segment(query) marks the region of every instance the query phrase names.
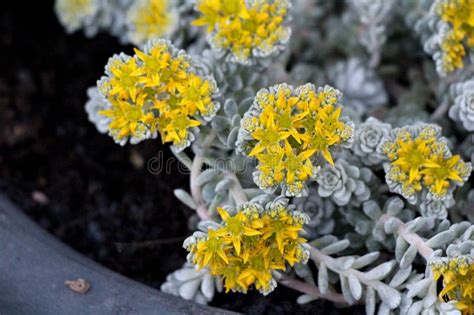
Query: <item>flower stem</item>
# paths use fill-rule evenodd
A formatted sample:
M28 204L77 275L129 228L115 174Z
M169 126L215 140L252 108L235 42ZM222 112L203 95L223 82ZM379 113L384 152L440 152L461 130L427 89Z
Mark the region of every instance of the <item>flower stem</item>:
M233 184L231 188L230 187L230 192L235 201L236 205L240 205L248 201L248 199L241 185L239 180L235 174L231 173L226 173L226 177L227 177L233 180Z
M317 299L321 298L340 304L348 305L344 298L341 294L334 292L328 292L325 294L321 293L318 287L302 281L295 278L290 277L284 274L274 271L273 274L276 280L281 284L287 287L292 289L312 296Z
M438 106L434 112L431 115L430 119L434 121L438 120L444 117L448 111L450 107L450 105L448 101L443 101L440 106Z
M414 245L426 261L428 261L433 252L433 249L427 245L423 239L417 233L410 231L407 225L397 218L385 214L379 219L383 225L389 218L396 221L398 227L395 233L402 237L403 239L411 245Z
M196 211L199 217L203 220L209 220L212 218L209 214L204 200L202 196L202 192L201 187L197 182L197 178L201 173L202 167L204 163L204 159L203 154L207 148L209 148L216 135L212 131L202 142L201 150L197 153L194 158L191 166L190 183L190 188L192 197L197 205Z

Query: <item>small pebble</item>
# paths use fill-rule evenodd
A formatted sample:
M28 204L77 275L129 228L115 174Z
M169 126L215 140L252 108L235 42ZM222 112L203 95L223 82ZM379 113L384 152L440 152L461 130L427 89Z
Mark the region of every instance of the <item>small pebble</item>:
M49 203L49 199L48 198L43 192L35 190L35 191L32 192L31 197L35 203L36 202L38 204L43 206L48 204Z
M87 280L80 278L79 278L75 280L67 280L63 283L67 286L73 291L79 293L83 294L87 293L90 288L90 284Z

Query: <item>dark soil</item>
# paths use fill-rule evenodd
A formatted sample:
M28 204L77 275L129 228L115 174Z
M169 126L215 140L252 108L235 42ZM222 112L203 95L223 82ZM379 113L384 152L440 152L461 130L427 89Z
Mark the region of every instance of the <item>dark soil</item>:
M177 188L188 188L188 176L178 173L174 163L170 173L151 174L146 167L147 161L162 152L165 159L172 156L168 148L157 141L151 141L134 146L119 147L108 136L99 134L87 118L84 108L87 87L94 85L103 72L103 68L110 56L121 51L132 52L131 47L123 47L113 38L104 34L88 40L81 34L67 35L57 21L53 11L53 1L41 1L19 2L5 1L0 12L0 165L0 190L13 200L43 227L67 244L98 262L122 274L157 288L164 280L167 274L180 267L185 260L186 253L181 247L182 240L191 233L187 226L187 218L193 213L175 199L172 192ZM236 311L258 314L310 314L341 314L340 310L334 310L329 302L316 302L303 306L296 306L295 299L299 294L279 286L276 292L265 298L256 293L217 296L213 305Z

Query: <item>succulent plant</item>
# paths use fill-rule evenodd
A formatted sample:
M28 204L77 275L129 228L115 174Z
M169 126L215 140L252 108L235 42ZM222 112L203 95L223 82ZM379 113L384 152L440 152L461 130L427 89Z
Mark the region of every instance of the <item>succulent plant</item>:
M344 94L344 98L343 103L361 116L375 108L385 105L388 99L382 80L377 75L362 59L353 58L346 61L337 63L329 69L329 81Z
M187 300L193 300L201 304L206 304L212 300L216 291L221 293L223 289L221 280L210 275L208 269L202 269L197 271L193 264L185 263L183 267L168 275L166 281L161 286L161 291L177 296Z
M454 105L450 107L449 113L449 117L455 121L462 123L463 127L468 131L474 131L474 80L470 80L464 82L453 85L451 89L453 96L454 101Z
M317 191L320 197L326 198L330 198L333 202L339 206L344 206L352 202L357 204L366 201L370 198L371 192L370 188L366 185L372 180L373 175L369 168L362 167L360 168L354 165L349 164L346 160L339 159L335 161L334 166L326 165L320 170L316 178L318 185Z
M377 149L384 139L385 139L390 135L391 129L390 124L380 122L380 121L370 116L365 122L359 124L357 129L355 131L354 142L352 148L353 153L358 156L363 164L369 166L374 166L381 165L385 158Z
M472 283L474 268L474 193L469 178L472 170L474 118L474 81L470 58L474 41L473 8L469 0L375 1L326 2L307 0L232 1L206 0L167 2L172 14L150 22L145 16L155 11L146 10L136 22L149 21L142 29L159 31L186 50L178 50L170 41L153 39L145 45L148 36L133 36L132 13L143 5L157 2L102 1L99 7L90 7L86 13L62 11L67 0L58 0L57 13L70 32L82 28L89 32L105 29L140 46L133 55L120 53L111 58L97 87L89 89L86 109L90 121L121 145L158 138L170 144L173 153L190 173L190 191L175 189L175 196L195 212L189 228L197 229L184 243L189 262L168 277L161 290L202 303L210 302L216 290L246 292L255 288L265 296L282 284L300 292L299 304L323 298L342 306L365 304L366 314L471 314L474 310ZM163 22L164 29L153 28L153 21Z

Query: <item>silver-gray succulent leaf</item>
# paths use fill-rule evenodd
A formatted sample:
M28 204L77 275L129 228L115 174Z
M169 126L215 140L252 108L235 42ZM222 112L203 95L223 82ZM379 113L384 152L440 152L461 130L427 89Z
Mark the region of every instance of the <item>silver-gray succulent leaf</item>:
M380 122L380 121L370 116L365 122L358 124L355 130L354 143L351 149L357 156L359 156L362 163L368 166L373 166L380 165L386 158L376 150L382 141L382 140L389 136L391 128L390 124Z
M343 93L344 97L343 101L347 108L351 110L360 117L378 107L385 105L389 100L382 81L375 72L375 71L368 66L366 62L358 58L352 58L345 61L341 61L337 63L328 70L328 77L335 87Z
M88 115L89 122L92 122L100 133L107 133L109 124L111 120L107 117L99 114L100 111L105 110L110 108L110 105L103 95L99 92L98 88L94 86L95 87L89 87L87 91L88 101L86 102L85 109Z
M373 175L370 169L349 164L346 160L340 159L335 161L334 167L328 164L321 168L321 169L316 176L316 181L318 185L317 191L320 197L326 198L330 198L333 202L339 206L343 206L350 203L359 204L369 199L371 194L370 188L367 185L370 181Z
M307 197L294 198L292 202L298 210L304 212L309 216L310 220L304 227L307 234L304 236L310 239L314 239L320 236L333 233L335 226L334 213L337 206L329 199L320 197L317 192L317 188L310 186Z
M449 113L449 117L455 121L462 123L463 127L468 131L473 132L474 130L474 80L469 80L464 82L455 84L451 87L451 92L453 96L454 101L454 105L450 107Z
M352 0L350 3L352 8L356 11L359 17L362 27L359 33L359 39L361 43L371 55L371 59L372 66L376 66L380 60L381 49L387 38L386 31L386 25L391 15L395 2L394 0Z
M222 292L223 288L222 281L218 278L211 276L206 268L200 270L196 270L195 266L189 263L185 263L183 267L168 275L165 282L160 287L161 291L170 294L180 297L187 300L193 300L201 304L207 304L213 299L215 292Z

